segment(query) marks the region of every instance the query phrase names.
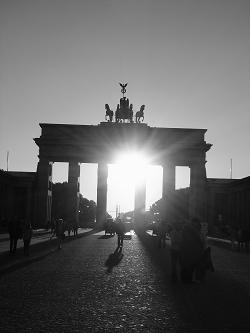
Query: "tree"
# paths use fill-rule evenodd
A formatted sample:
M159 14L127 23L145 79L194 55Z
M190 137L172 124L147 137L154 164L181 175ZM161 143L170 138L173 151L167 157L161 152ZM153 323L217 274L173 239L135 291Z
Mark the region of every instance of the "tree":
M88 199L83 197L81 193L80 195L79 210L79 222L80 226L91 226L91 228L94 224L96 219L96 203L92 200L88 200Z
M158 216L162 219L168 219L172 220L177 218L178 219L187 219L188 217L189 199L189 188L183 188L185 189L180 189L176 190L168 197L162 198L151 205L150 210L154 216Z
M68 193L68 185L67 181L62 183L57 183L53 184L52 189L52 217L56 219L61 218L65 220L67 219L68 215L67 209L68 209L67 205Z
M52 217L56 219L61 218L67 220L69 216L68 208L68 204L67 204L69 196L69 186L67 182L57 183L53 184L52 191ZM91 226L95 223L96 215L96 204L93 200L89 200L85 198L80 193L79 200L79 222L80 226Z

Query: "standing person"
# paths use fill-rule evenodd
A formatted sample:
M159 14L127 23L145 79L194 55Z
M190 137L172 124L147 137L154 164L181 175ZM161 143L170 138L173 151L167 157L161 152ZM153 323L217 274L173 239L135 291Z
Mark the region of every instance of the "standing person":
M69 237L70 235L70 234L73 229L73 222L72 224L71 220L68 220L65 225L65 229L67 230L68 234Z
M161 220L159 223L158 228L158 247L161 248L165 248L166 246L166 237L167 229L165 221Z
M54 218L52 218L51 223L51 235L50 239L52 239L55 235L56 223Z
M11 219L8 225L8 229L10 240L10 254L14 254L16 253L17 243L19 238L22 238L22 230L21 221L16 217L12 219Z
M56 222L56 226L55 231L58 242L57 241L58 247L58 249L61 249L62 247L62 241L64 237L64 226L63 219L58 219Z
M24 250L24 254L25 256L29 256L29 248L33 232L32 227L30 223L31 222L25 221L24 223L23 234Z
M73 227L73 232L74 236L78 236L78 224L76 220L74 220L73 222L73 226L72 229Z
M230 237L231 243L231 249L234 250L235 250L237 246L238 234L238 228L234 225L230 226L228 226L228 232Z
M125 226L121 219L118 219L116 225L116 229L118 244L118 248L123 247L123 243L125 232Z
M183 228L180 245L180 256L181 274L181 278L182 282L187 283L193 283L193 274L196 267L199 263L201 259L204 252L204 245L202 241L200 236L201 226L199 219L193 218L190 222L186 223L186 224Z
M16 228L15 223L15 219L10 219L8 225L8 229L10 244L10 248L9 253L12 254L16 251L17 242L17 238L15 236L16 230L15 230Z

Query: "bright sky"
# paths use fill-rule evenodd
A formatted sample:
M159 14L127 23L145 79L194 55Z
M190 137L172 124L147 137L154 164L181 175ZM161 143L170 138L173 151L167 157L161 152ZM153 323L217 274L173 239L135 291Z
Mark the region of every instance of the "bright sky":
M250 113L250 6L249 0L101 0L0 0L0 168L6 169L6 155L9 150L9 170L36 171L38 150L32 138L40 136L39 122L81 124L97 124L104 120L106 102L114 109L121 95L118 82L128 82L127 95L136 110L145 103L145 121L149 126L164 127L207 128L206 142L214 144L207 156L207 177L229 177L230 157L233 161L233 177L238 178L249 176L250 157L248 153ZM88 198L95 198L94 181L87 181L82 185ZM96 171L85 165L87 174L93 175Z

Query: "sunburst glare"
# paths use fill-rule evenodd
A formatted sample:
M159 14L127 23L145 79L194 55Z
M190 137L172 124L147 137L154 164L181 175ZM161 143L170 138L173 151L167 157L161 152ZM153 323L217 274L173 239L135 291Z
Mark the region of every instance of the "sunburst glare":
M110 210L109 212L112 216L116 210L115 206L119 206L120 210L125 212L126 211L134 209L134 201L135 187L143 182L150 183L152 186L152 181L153 177L158 179L156 173L159 169L154 166L150 166L150 158L144 153L136 151L133 151L120 154L116 157L115 164L109 164L108 189L108 206ZM161 171L160 174L161 177Z

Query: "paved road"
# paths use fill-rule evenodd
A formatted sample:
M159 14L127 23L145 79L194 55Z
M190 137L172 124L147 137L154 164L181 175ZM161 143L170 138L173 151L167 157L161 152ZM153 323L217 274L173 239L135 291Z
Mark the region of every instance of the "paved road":
M12 271L6 271L0 279L0 322L1 332L141 332L175 332L179 333L214 332L250 332L250 255L231 251L223 247L212 246L216 272L208 274L205 284L184 285L180 283L174 285L170 284L169 248L158 250L155 237L146 234L141 237L135 235L125 241L121 255L114 255L116 244L116 237L104 237L104 232L96 233L88 233L83 237L65 243L62 250L52 251L18 267L14 267Z

